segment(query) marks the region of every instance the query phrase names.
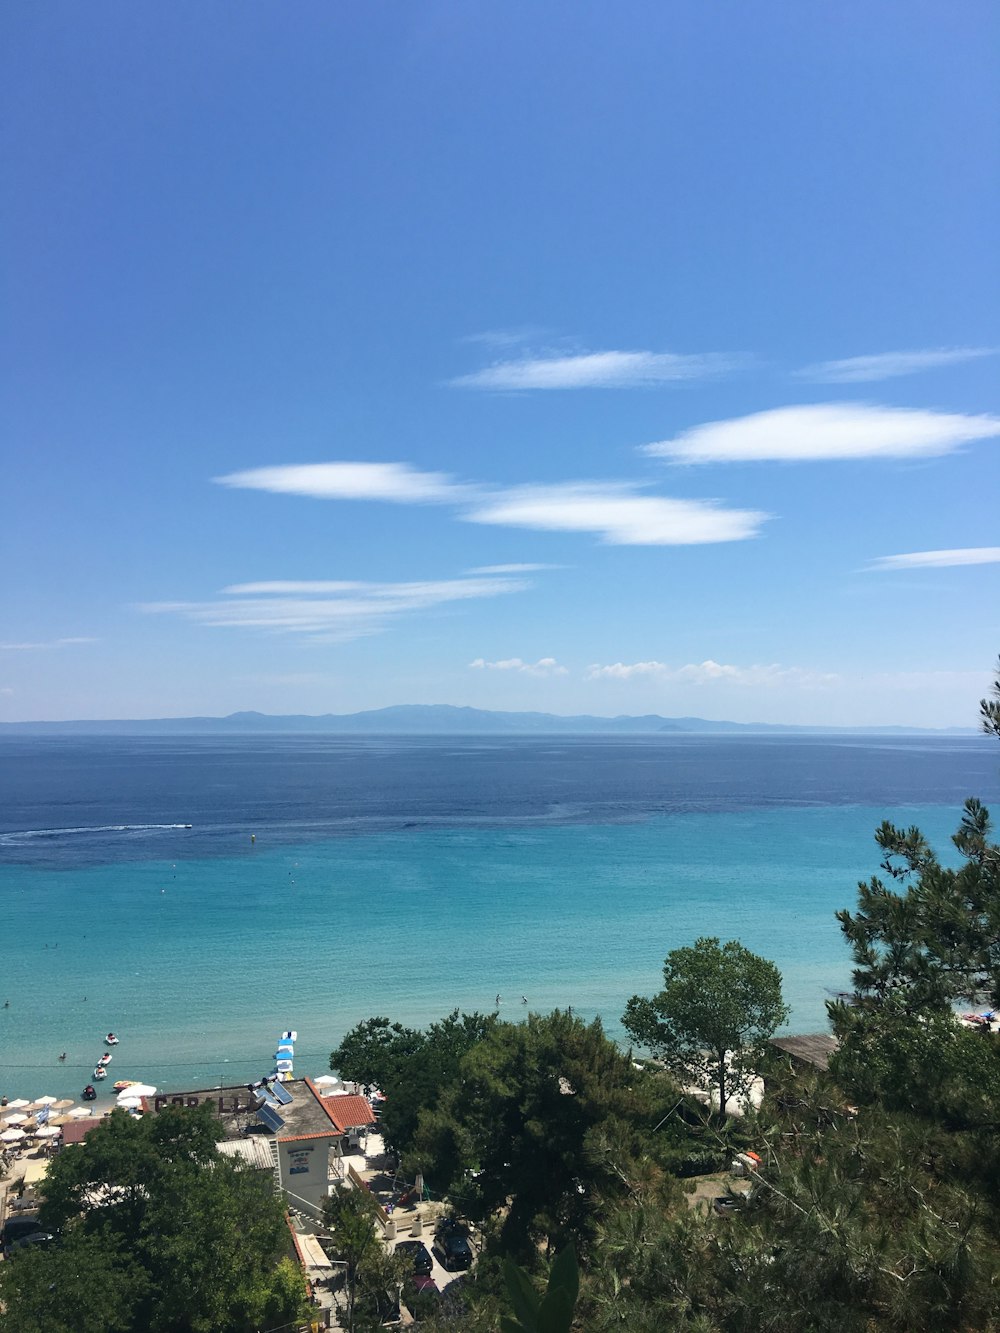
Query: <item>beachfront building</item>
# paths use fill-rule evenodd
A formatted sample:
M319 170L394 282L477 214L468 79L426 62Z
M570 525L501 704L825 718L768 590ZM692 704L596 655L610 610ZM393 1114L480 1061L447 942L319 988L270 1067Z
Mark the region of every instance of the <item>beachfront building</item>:
M308 1077L271 1086L224 1087L162 1094L142 1099L142 1110L156 1114L168 1105L210 1106L227 1133L219 1148L225 1155L241 1157L251 1166L272 1172L276 1188L283 1192L290 1206L318 1217L327 1194L345 1177L344 1157L356 1148L360 1139L377 1120L365 1097L341 1092L326 1096Z

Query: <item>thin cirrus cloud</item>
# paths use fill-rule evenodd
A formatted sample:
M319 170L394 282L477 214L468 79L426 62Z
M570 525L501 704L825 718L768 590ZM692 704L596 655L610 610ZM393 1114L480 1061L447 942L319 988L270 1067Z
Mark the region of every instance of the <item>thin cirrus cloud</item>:
M642 453L678 462L696 464L757 461L820 461L883 458L891 459L941 456L956 451L963 443L1000 436L1000 418L883 407L861 403L830 403L773 409L738 418L701 424L667 440L639 447Z
M532 664L516 657L494 661L488 661L480 657L469 663L470 669L510 672L537 677L565 676L569 674L567 668L558 663L556 659L550 657L542 658Z
M345 642L383 632L398 618L464 601L489 598L527 590L532 585L524 579L494 577L390 583L321 580L313 581L276 580L232 585L222 590L217 600L145 603L137 609L150 614L170 614L206 626L299 634L320 642Z
M837 383L871 382L914 374L925 371L997 355L1000 349L991 347L981 348L949 348L908 351L899 351L820 362L805 367L796 373L798 378L820 382Z
M565 567L561 565L537 563L509 563L483 566L472 568L466 572L471 575L482 575L527 573L561 569Z
M588 532L611 545L689 545L743 540L755 535L768 516L760 511L724 509L711 502L644 495L630 484L567 483L549 486L525 486L502 492L462 515L469 522L553 531Z
M506 488L460 484L441 473L423 473L404 464L333 463L267 467L216 478L218 484L320 498L387 501L398 503L450 503L464 522L538 530L589 533L608 545L687 545L743 540L755 535L769 516L761 511L728 509L712 501L680 499L645 494L633 483L576 482Z
M834 684L839 678L836 674L812 671L795 667L784 667L778 664L743 666L720 663L708 659L700 663L690 663L677 667L655 660L626 663L620 662L604 665L594 664L587 668L586 679L625 682L635 679L652 678L663 682L698 685L708 685L721 683L764 688L786 686L804 688L813 688Z
M1000 563L1000 547L977 547L921 551L884 556L874 560L867 568L871 570L898 570L918 568L939 568Z
M449 380L452 387L501 391L558 390L593 388L642 388L671 382L705 378L726 373L745 363L746 358L719 353L679 354L666 352L609 350L565 355L546 355L501 361L477 371Z
M379 500L400 503L446 503L461 497L466 490L445 474L419 471L406 464L394 463L331 462L327 463L269 466L237 472L213 479L218 484L237 489L255 489L273 493L327 499Z
M94 637L84 636L72 636L59 638L47 641L36 641L6 642L0 643L0 651L8 651L17 652L56 649L71 646L91 644L100 641Z

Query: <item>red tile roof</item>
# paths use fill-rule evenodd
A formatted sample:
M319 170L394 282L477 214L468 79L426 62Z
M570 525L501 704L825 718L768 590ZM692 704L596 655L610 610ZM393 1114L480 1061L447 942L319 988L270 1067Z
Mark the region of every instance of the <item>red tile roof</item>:
M374 1125L377 1119L367 1099L359 1095L335 1095L322 1098L322 1104L338 1130L342 1133L352 1128Z

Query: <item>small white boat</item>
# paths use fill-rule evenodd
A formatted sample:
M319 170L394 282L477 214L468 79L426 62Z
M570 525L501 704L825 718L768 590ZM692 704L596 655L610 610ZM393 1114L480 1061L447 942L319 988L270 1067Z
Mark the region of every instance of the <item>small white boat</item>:
M101 1063L93 1070L93 1076L94 1080L99 1081L107 1078L107 1070Z
M119 1044L119 1039L113 1032L109 1032L105 1038L105 1044L111 1046Z

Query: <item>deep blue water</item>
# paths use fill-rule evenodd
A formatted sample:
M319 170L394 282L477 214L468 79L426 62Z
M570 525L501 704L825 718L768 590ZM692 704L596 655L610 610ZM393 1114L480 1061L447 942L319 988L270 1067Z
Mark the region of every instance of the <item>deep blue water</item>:
M857 880L878 870L872 832L882 818L921 825L946 859L965 796L997 802L1000 749L986 739L738 737L347 739L310 737L3 739L0 743L0 1005L0 1089L9 1095L72 1094L83 1084L110 1026L122 1034L112 1071L172 1088L241 1081L266 1070L277 1032L290 1025L301 1032L296 1072L318 1074L347 1026L375 1012L422 1024L453 1007L489 1009L500 991L504 1013L568 1004L585 1016L600 1014L613 1034L629 994L656 990L664 953L707 933L738 939L779 963L798 1031L823 1026L827 994L846 982L850 963L832 912L854 902Z

